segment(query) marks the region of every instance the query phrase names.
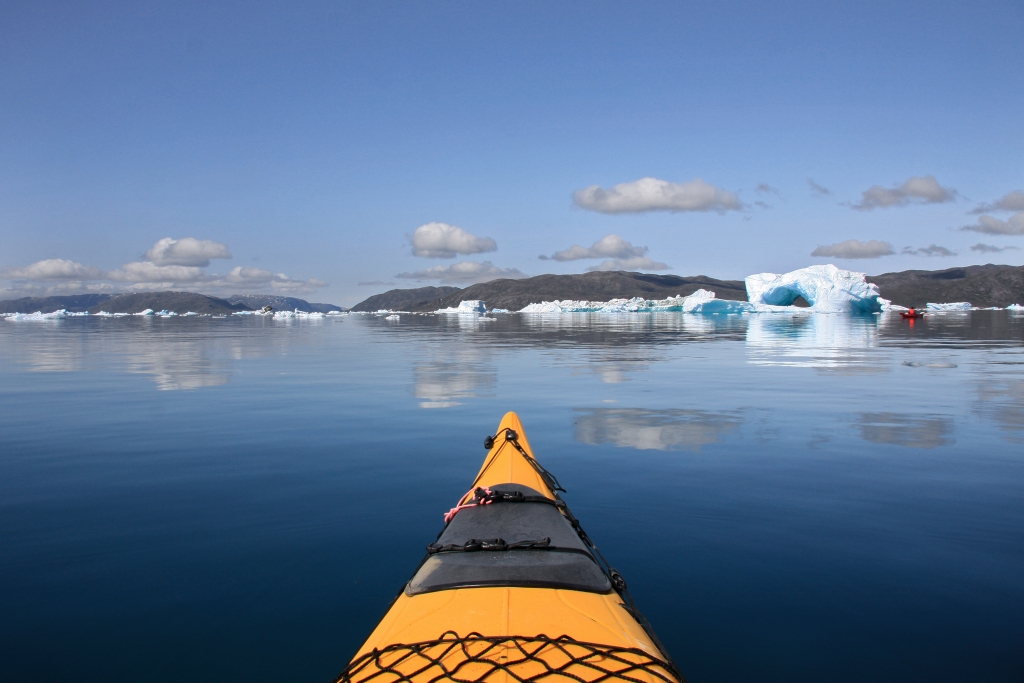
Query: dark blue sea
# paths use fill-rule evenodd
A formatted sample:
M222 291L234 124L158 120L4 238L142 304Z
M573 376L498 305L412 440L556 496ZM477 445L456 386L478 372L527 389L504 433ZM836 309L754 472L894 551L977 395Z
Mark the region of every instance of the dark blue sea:
M574 511L628 586L689 681L1024 681L1024 316L1003 311L937 314L910 326L898 317L817 315L689 316L674 314L461 317L403 315L397 322L368 314L285 321L265 317L0 320L0 679L7 681L328 681L343 668L405 582L442 525L442 515L467 489L486 452L481 444L507 410L519 412L539 460L561 480Z

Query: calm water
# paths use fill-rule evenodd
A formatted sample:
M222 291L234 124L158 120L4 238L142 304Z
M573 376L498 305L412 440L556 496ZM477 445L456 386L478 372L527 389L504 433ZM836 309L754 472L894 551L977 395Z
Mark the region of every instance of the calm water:
M892 317L778 316L684 318L680 315L501 317L490 323L455 317L405 316L397 323L370 316L290 322L261 319L76 319L0 324L0 678L13 681L327 681L343 667L406 580L441 525L441 515L466 490L485 453L481 442L508 409L519 411L539 458L565 484L574 512L628 581L635 598L690 681L1021 681L1024 672L1024 319L1002 311L934 316L912 328Z

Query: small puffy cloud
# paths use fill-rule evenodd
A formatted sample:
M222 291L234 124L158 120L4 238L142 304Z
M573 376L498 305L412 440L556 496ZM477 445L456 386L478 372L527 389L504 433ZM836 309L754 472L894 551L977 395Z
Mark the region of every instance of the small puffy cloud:
M157 266L179 266L208 267L211 259L231 259L232 255L225 244L209 240L200 240L188 237L177 240L169 237L160 240L144 254L144 259Z
M414 272L397 274L395 277L406 279L423 280L436 280L442 283L476 283L505 278L514 279L521 279L529 276L514 268L499 268L489 261L480 262L464 261L447 266L437 266Z
M876 185L863 192L861 201L851 207L857 210L871 210L877 208L886 208L898 206L904 206L912 203L927 204L942 203L955 201L956 190L942 187L933 175L928 175L921 177L911 177L901 185L890 188L886 188Z
M902 250L900 254L909 255L931 257L944 257L955 256L957 253L938 245L932 244L931 246L914 249L907 247Z
M755 192L762 194L773 194L781 198L781 194L778 189L773 187L766 183L759 183L755 188Z
M613 233L599 240L588 248L577 245L555 253L551 257L539 256L544 260L569 261L585 259L608 259L601 263L587 268L588 271L651 270L665 270L671 268L666 264L652 260L645 255L648 250L647 246L635 246Z
M978 243L970 247L970 250L982 253L996 253L1011 250L1019 250L1019 248L1014 246L1009 246L999 247L982 243Z
M961 230L993 235L1020 235L1024 234L1024 212L1020 212L1011 216L1005 221L986 215L982 215L978 217L978 222L973 225L963 226Z
M454 258L459 254L471 254L497 251L496 241L488 237L482 238L471 234L459 227L439 222L432 222L420 226L416 229L411 238L413 255L422 257L435 258Z
M21 268L12 268L0 272L1 279L46 281L51 280L100 280L105 278L105 272L101 269L60 258L42 260Z
M819 184L812 179L807 178L807 182L812 193L816 196L822 197L831 195L832 193L829 189Z
M543 260L551 259L562 262L576 260L602 258L615 258L619 259L643 256L648 251L647 247L634 246L629 242L614 234L610 234L597 241L589 248L576 245L564 250L557 252L550 257L542 256L538 257Z
M665 270L672 268L667 264L655 261L645 256L637 256L631 258L606 260L599 264L586 268L588 272L601 271L620 271Z
M885 241L873 240L863 242L855 239L851 239L843 242L817 247L810 256L852 259L868 259L891 255L895 253L891 244Z
M999 211L1024 211L1024 191L1012 191L993 203L981 205L971 212L976 214Z
M649 211L694 212L741 210L743 205L734 193L718 188L698 178L685 183L676 183L649 177L621 184L608 189L595 185L573 192L573 202L581 208L608 214L649 212Z

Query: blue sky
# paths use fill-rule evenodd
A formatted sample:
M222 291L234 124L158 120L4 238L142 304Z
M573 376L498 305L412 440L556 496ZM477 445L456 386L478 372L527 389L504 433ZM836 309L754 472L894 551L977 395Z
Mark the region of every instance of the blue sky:
M221 294L275 291L346 305L388 288L471 281L500 274L568 273L625 264L667 273L734 278L828 262L871 274L911 268L935 269L975 263L1024 263L1024 184L1024 3L1013 2L937 3L323 3L23 3L0 4L0 295L124 290L163 286ZM720 199L703 201L699 190L708 186ZM450 228L415 231L433 222Z

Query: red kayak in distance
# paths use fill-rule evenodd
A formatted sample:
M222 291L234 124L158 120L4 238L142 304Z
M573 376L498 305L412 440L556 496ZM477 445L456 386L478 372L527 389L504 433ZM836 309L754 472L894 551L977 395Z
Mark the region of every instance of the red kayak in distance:
M901 312L900 314L902 318L909 319L923 318L925 314L918 312Z

